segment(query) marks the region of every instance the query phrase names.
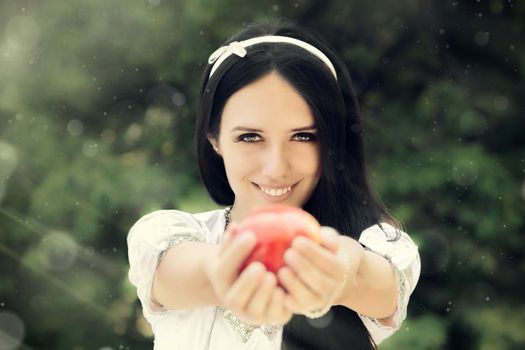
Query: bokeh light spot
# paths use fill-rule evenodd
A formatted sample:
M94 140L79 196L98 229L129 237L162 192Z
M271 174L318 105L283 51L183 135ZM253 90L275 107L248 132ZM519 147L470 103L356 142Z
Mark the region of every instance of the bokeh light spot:
M117 136L114 130L112 129L106 129L102 132L101 137L102 141L108 144L111 144L116 141Z
M73 136L78 136L82 134L84 129L83 124L80 120L76 119L72 119L74 120L70 120L67 125L67 131Z
M475 34L474 39L475 43L480 46L486 46L489 42L489 33L484 31L479 31Z
M18 165L18 156L15 147L8 143L0 140L0 184L7 180L14 171Z
M138 140L142 135L142 128L139 124L135 123L134 123L130 125L126 131L126 139L131 142L134 142Z
M509 101L507 97L503 96L496 96L494 99L494 105L496 109L500 111L504 111L508 108L509 104Z
M87 141L83 143L82 148L82 152L85 156L90 157L95 157L98 153L98 145L96 142L92 141Z
M62 271L71 267L77 259L79 251L79 247L75 240L71 236L66 233L58 231L50 233L41 240L39 253L42 264L52 271Z
M6 311L0 311L0 350L10 350L17 349L22 342L24 338L25 334L25 326L23 320L16 314L10 311L4 310Z
M172 97L173 104L178 107L182 107L185 103L186 102L186 98L183 94L179 92L175 92Z

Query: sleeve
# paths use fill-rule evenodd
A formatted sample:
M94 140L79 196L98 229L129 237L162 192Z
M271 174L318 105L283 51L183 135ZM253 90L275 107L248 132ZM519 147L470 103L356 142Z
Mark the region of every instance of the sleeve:
M156 318L164 316L169 310L151 301L151 291L153 280L157 267L165 252L174 245L186 241L207 241L205 233L197 223L189 218L189 214L174 210L159 210L146 215L137 221L131 228L127 237L128 251L128 256L130 267L128 275L129 280L137 289L137 295L141 302L145 318L152 324Z
M421 264L417 246L413 241L408 234L386 223L382 223L371 227L362 232L359 241L366 249L375 252L386 258L392 265L396 273L398 285L398 305L396 311L389 319L389 325L384 324L380 320L361 315L360 316L363 322L369 331L375 343L378 344L398 330L406 317L408 304L411 293L414 291L420 275L421 268Z

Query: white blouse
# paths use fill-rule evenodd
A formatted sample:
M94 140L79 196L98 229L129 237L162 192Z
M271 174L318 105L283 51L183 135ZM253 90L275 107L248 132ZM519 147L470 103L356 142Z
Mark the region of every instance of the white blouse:
M133 225L127 237L129 264L130 262L129 280L137 289L137 294L143 308L143 314L154 330L154 350L197 349L208 349L213 350L234 349L276 350L281 348L282 326L265 326L254 329L240 321L228 311L218 307L205 307L183 310L178 310L155 307L150 298L153 278L161 256L173 245L186 241L198 241L219 244L225 227L225 209L217 209L207 212L192 214L176 210L158 210L144 216ZM392 319L391 327L383 325L375 319L360 315L373 340L378 344L397 330L405 318L410 295L416 286L420 273L420 260L417 247L408 235L387 224L381 224L382 230L377 224L361 232L359 240L366 248L383 256L391 262L397 273L399 289L397 310Z

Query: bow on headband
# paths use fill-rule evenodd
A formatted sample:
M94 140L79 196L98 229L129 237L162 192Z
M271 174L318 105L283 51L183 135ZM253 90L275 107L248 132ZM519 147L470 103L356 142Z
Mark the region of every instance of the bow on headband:
M208 60L208 64L212 64L225 54L226 54L226 57L232 54L234 54L240 57L244 57L247 53L246 49L237 41L233 41L229 45L220 47L211 54Z

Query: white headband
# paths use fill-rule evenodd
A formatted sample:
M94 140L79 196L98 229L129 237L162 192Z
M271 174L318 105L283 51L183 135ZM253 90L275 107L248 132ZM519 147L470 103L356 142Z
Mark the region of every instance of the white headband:
M300 47L306 50L324 62L328 67L337 81L337 75L334 67L326 55L320 50L308 43L297 39L285 36L262 36L260 37L253 38L242 41L235 41L226 46L222 46L212 53L208 59L208 63L213 65L209 76L210 78L217 69L230 55L234 54L240 57L244 57L247 52L245 48L255 44L268 42L271 43L289 43Z

